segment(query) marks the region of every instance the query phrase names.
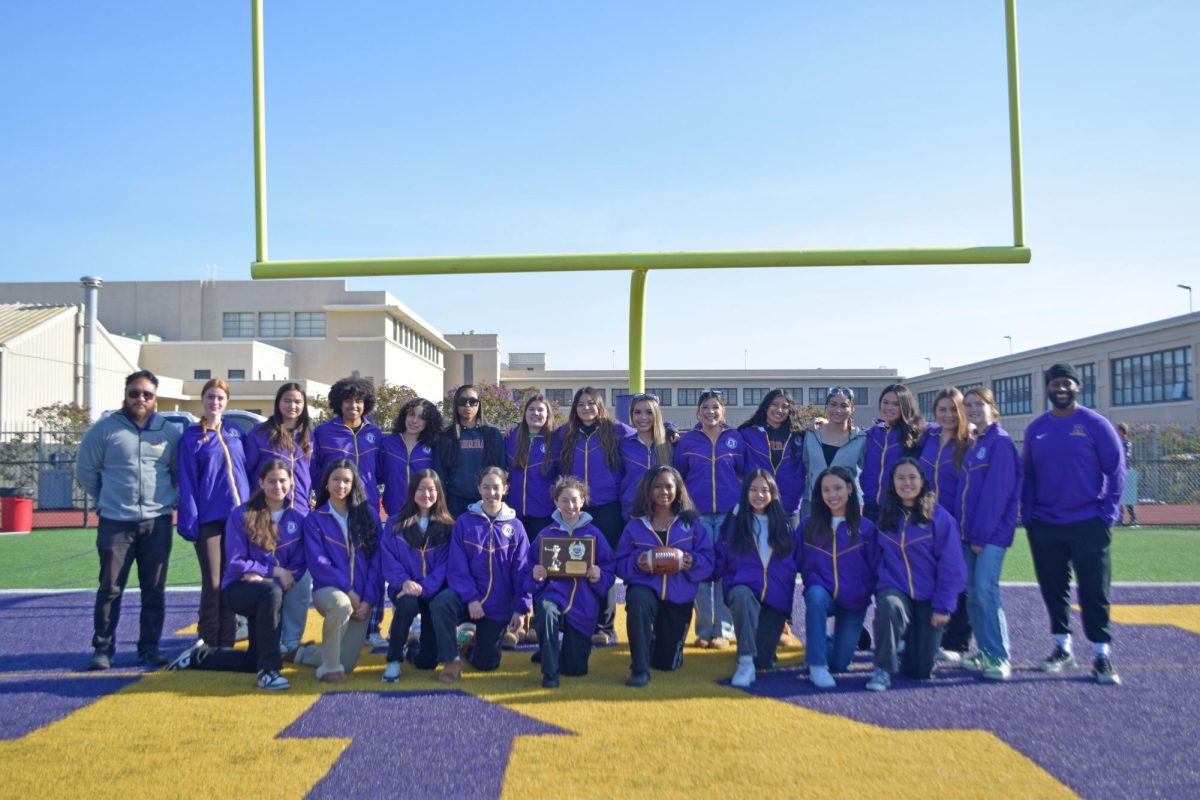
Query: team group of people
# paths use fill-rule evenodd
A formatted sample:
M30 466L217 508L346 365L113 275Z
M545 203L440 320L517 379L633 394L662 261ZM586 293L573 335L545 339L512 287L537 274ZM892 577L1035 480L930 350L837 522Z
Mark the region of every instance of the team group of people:
M505 646L536 641L543 687L557 687L561 676L585 676L592 647L615 643L616 578L625 585L631 687L645 686L653 672L679 669L694 618L696 647L736 651L732 685L745 687L775 665L778 645L789 641L797 576L803 584L807 677L816 687L832 688L859 649L873 648L874 670L866 688L884 692L896 674L928 679L940 663L957 663L993 680L1008 680L1012 666L999 577L1019 520L1024 522L1055 642L1041 669L1055 672L1075 665L1069 613L1070 572L1076 573L1085 632L1094 647L1093 675L1101 683L1120 682L1111 660L1108 598L1111 528L1119 517L1124 461L1122 447L1109 421L1076 403L1080 379L1070 365L1056 364L1045 374L1051 409L1027 428L1023 455L1000 424L996 401L987 387L939 392L929 424L902 383L884 388L872 427L853 426L854 392L842 386L828 390L823 420L802 426L794 398L775 388L739 428L728 426L720 391L701 392L695 428L679 433L666 425L654 394L631 396L627 422L615 419L597 389L576 391L564 424L556 426L553 406L539 393L523 398L519 423L506 434L488 423L477 388L463 385L452 394L450 424L427 398L407 401L387 434L370 421L376 397L369 381L341 379L329 391L333 418L314 426L299 384L280 386L271 418L248 433L221 423L231 387L217 378L203 387L204 418L179 435L153 413L158 380L146 371L129 376L124 407L89 429L79 452L77 476L98 504L101 585L97 595L92 670L110 666L121 595L132 562L137 559L143 594L139 658L161 666L162 593L177 483L178 534L194 543L202 575L197 640L167 666L255 672L260 689L288 689L283 662L312 665L320 682L344 683L367 641L383 645L380 626L386 599L394 606L383 682L399 681L404 661L454 683L467 663L481 672L498 668ZM585 573L554 576L539 561L540 536L589 539L592 557ZM301 642L310 604L323 617L321 643ZM248 621L248 648L234 648L238 614ZM862 626L872 602L876 610L870 635Z

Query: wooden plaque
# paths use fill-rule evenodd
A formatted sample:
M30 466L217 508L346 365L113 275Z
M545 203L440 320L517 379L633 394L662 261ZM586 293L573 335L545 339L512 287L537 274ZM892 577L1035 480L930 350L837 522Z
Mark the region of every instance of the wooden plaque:
M549 578L585 578L588 569L593 565L595 556L595 545L594 538L590 536L577 537L561 536L540 536L539 563L547 570Z

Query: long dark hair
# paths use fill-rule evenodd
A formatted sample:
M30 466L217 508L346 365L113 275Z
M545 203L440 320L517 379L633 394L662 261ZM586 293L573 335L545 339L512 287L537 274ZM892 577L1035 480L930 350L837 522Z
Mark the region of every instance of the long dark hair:
M681 474L671 465L660 465L651 468L643 476L638 485L632 505L632 515L639 516L652 517L654 508L652 490L653 484L657 477L665 473L672 477L676 486L676 496L670 510L683 522L689 526L699 523L699 516L691 499Z
M935 412L938 405L942 400L950 400L954 406L958 420L957 427L952 433L954 440L953 460L956 470L961 468L963 459L970 440L970 427L965 412L963 401L963 395L957 388L952 387L939 391L935 397L933 407Z
M579 429L582 424L577 413L577 407L582 396L587 394L597 403L596 427L600 435L601 447L605 454L605 461L608 466L614 469L620 465L621 459L618 448L619 443L612 420L609 414L603 398L595 388L588 386L580 389L576 392L572 401L570 413L562 434L561 449L559 460L561 471L566 474L572 473L575 444L579 436Z
M921 491L915 499L910 513L912 522L918 525L926 525L931 522L937 500L933 488L922 469L918 460L907 456L897 461L887 478L886 493L880 511L878 526L880 530L896 532L905 513L903 503L895 488L895 474L899 467L907 465L915 468L921 479Z
M434 449L442 432L442 417L435 404L426 399L418 397L409 400L401 407L393 423L391 433L395 435L401 435L406 431L405 422L407 417L414 408L421 408L421 415L425 422L425 427L418 436L418 443Z
M318 508L329 502L330 496L328 485L330 477L335 470L346 469L351 472L353 481L351 491L347 498L347 525L349 537L354 546L362 551L369 557L373 555L378 542L378 527L370 506L360 474L354 462L345 458L339 458L329 464L322 475L317 494L317 504Z
M279 387L275 396L272 415L258 426L266 435L269 444L278 450L289 451L298 448L306 458L312 455L311 431L312 425L306 396L302 387L297 382L286 382ZM284 394L289 391L297 391L304 401L304 406L293 433L289 433L284 427L282 415L279 410L279 404Z
M789 402L789 421L791 433L802 433L804 429L799 414L799 408L788 391L777 387L766 394L751 417L745 422L738 426L739 431L749 428L768 427L767 411L775 400L781 396Z
M447 468L457 465L460 448L462 426L458 414L458 399L468 390L474 390L480 399L474 428L483 434L485 463L490 464L504 464L505 458L502 436L498 453L491 452L494 446L489 440L488 429L492 428L499 436L499 431L487 423L481 390L471 384L465 384L456 388L452 396L450 412L452 421L444 428L439 443L438 454L441 464Z
M760 468L749 471L743 481L737 512L728 523L729 543L732 550L740 554L746 554L757 550L755 512L749 501L749 493L752 482L757 478L766 481L771 497L766 512L768 523L768 544L777 556L786 556L791 552L793 545L793 533L789 526L787 514L782 507L777 483L769 471Z
M880 394L880 404L885 395L890 392L895 394L900 408L900 417L892 427L897 431L901 447L908 451L917 447L925 431L926 423L920 412L916 399L911 390L903 384L897 383L886 386Z
M394 519L392 526L393 535L400 536L412 547L418 548L424 545L435 547L446 544L449 540L454 522L454 517L449 512L442 483L437 473L431 469L420 469L410 476L406 497L406 501ZM429 510L427 531L422 532L420 528L421 511L415 500L416 491L424 479L430 479L434 482L437 498L434 504Z
M553 440L554 427L553 408L543 393L534 393L521 403L520 419L516 427L516 435L515 450L512 461L512 466L517 469L523 469L528 468L533 438L526 419L526 414L531 405L536 402L540 402L545 405L547 412L547 420L539 432L542 437L546 452L541 465L542 474L548 473L553 460L550 456Z
M257 477L259 486L249 498L243 520L243 525L249 541L254 545L273 553L278 543L278 526L273 520L261 482L274 470L281 469L288 473L289 479L293 477L292 468L282 459L269 459L260 467Z
M847 468L840 466L832 466L822 471L817 478L811 499L811 512L803 533L805 543L824 548L830 547L835 535L832 525L832 512L823 499L821 487L824 477L832 475L844 481L849 486L849 495L845 515L845 521L850 533L850 544L857 542L861 518L861 511L855 486L854 476Z

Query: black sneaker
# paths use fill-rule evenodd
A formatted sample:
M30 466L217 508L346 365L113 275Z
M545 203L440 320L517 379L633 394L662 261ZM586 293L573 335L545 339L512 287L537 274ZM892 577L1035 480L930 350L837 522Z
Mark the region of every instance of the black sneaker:
M650 682L651 678L650 673L644 673L634 672L626 681L626 686L637 688L644 687Z
M159 667L167 665L171 660L164 656L158 648L152 648L142 651L139 655L139 662L146 666L153 667Z
M165 668L169 671L183 670L191 668L196 656L205 645L203 639L197 639L194 643L177 655Z
M111 666L111 655L106 651L97 649L86 667L87 671L97 671L108 670Z
M1065 669L1077 666L1077 661L1071 652L1060 645L1056 645L1054 651L1044 660L1039 665L1039 669L1045 672L1059 672Z
M560 684L558 676L544 676L542 682L543 688L558 688Z
M1092 670L1092 674L1098 684L1116 685L1120 685L1121 681L1120 677L1113 666L1109 657L1105 655L1098 655L1095 659Z

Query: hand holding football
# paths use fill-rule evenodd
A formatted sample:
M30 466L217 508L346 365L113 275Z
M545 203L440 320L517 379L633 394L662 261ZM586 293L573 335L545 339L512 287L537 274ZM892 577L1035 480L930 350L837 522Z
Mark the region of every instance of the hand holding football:
M684 562L684 552L678 548L666 546L660 546L652 549L649 553L649 560L653 574L664 574L669 575L678 573L683 568Z

